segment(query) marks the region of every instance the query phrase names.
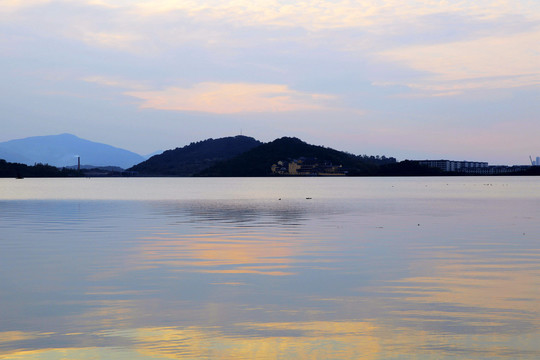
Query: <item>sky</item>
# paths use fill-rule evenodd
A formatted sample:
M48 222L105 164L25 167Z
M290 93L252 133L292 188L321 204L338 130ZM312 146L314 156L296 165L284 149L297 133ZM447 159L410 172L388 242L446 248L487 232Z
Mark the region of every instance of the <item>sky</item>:
M540 157L540 0L415 1L411 0L318 0L308 1L272 0L0 0L0 141L35 136L69 133L143 154L184 146L198 140L243 134L267 142L283 136L295 136L307 142L359 154L392 156L398 159L439 159L487 161L491 164L528 164L530 155Z

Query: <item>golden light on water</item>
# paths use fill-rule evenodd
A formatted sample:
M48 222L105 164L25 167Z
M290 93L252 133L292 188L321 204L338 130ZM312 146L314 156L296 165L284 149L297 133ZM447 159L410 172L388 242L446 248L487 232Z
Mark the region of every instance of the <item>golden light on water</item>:
M340 358L355 359L373 359L379 351L378 339L373 335L375 328L372 324L365 322L346 321L342 322L326 321L317 321L313 322L285 323L251 323L237 324L238 330L244 332L245 336L235 336L222 332L220 328L202 328L192 327L183 329L171 327L145 328L138 329L126 335L135 341L135 349L141 354L152 358L159 357L174 359L195 359L200 358L223 359L249 359L262 360L283 358L300 359L322 359L336 356Z
M11 342L31 339L35 339L43 336L47 336L49 334L43 333L30 332L16 331L3 331L5 332L0 332L0 344L3 343L7 343Z
M529 312L536 312L540 310L539 302L540 298L540 254L536 253L522 254L513 254L507 257L502 257L498 253L497 257L479 258L470 255L452 255L450 250L433 257L438 260L434 261L426 260L424 266L432 267L430 276L420 276L402 279L397 281L397 285L387 287L388 291L403 294L405 300L418 303L446 303L467 308L475 307L487 309Z
M144 237L144 241L138 249L139 255L132 260L138 264L168 266L183 271L190 271L211 273L236 274L248 273L278 276L294 275L294 264L298 262L297 257L305 250L298 241L291 241L290 237L268 235L257 233L252 233L248 235L220 234L210 234L181 236L177 234L169 237L159 236Z

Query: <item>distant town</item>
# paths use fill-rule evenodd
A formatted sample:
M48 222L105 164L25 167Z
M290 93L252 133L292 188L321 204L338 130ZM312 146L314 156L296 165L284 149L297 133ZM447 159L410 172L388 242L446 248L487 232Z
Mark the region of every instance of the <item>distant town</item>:
M412 160L420 165L432 168L437 168L445 172L458 173L476 175L495 175L515 173L524 172L531 168L531 166L540 166L540 157L537 157L535 161L531 159L531 165L515 165L511 166L503 165L490 165L486 162L461 161L445 160Z
M490 165L486 162L461 161L445 160L409 160L410 163L418 164L420 166L438 169L443 173L451 173L455 175L461 174L466 175L498 175L522 173L527 172L533 166L540 166L540 156L536 160L532 160L530 165L515 165L511 166L501 165ZM315 158L309 158L301 157L301 158L288 161L281 160L271 166L271 170L273 175L308 176L345 176L349 172L341 165L335 165L327 161L320 161Z

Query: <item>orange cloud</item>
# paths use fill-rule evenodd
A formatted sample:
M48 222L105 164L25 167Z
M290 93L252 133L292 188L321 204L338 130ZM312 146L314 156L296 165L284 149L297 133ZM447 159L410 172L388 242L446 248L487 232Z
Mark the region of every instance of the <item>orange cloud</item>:
M52 2L52 0L4 0L0 5L0 10L17 10L21 8L31 7L33 6L40 5Z
M163 90L151 91L131 91L124 94L144 100L140 108L147 108L163 110L189 111L206 112L220 114L227 114L247 112L279 112L324 109L323 103L334 97L326 95L306 93L289 89L287 85L270 84L226 83L204 82L189 88L170 87Z
M109 78L101 76L89 76L82 79L84 81L90 83L94 83L102 86L122 88L136 90L144 90L144 86L141 84L134 81L127 80L115 78Z
M124 51L133 52L138 52L142 50L136 44L141 41L141 37L133 33L119 33L86 31L75 37L79 37L84 42L95 47L108 48Z
M424 80L406 83L407 86L419 94L427 96L448 96L460 94L467 90L509 88L531 86L538 86L540 82L540 28L533 32L517 34L501 37L486 37L472 40L442 44L413 46L389 50L378 54L383 59L404 64L410 68L431 74L426 76ZM376 83L373 85L398 85L395 83Z
M382 1L372 0L353 2L347 0L335 1L324 0L313 2L285 2L277 0L262 0L258 1L242 0L231 2L224 2L211 0L191 1L157 0L140 0L133 5L137 13L146 16L154 16L181 11L193 17L215 20L223 20L242 25L284 26L289 27L293 24L312 30L318 30L338 28L354 28L370 26L378 27L382 24L391 24L397 20L434 14L449 13L480 17L484 19L498 17L511 13L531 14L531 4L517 1L505 1L480 0L473 2L460 2L417 0L413 1L391 0Z

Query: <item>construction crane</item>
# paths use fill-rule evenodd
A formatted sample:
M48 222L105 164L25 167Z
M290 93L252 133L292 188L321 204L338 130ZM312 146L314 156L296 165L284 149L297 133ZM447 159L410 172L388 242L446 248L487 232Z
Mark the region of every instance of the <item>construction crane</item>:
M529 155L530 161L531 161L531 165L534 166L536 165L535 161L533 161L532 156Z

